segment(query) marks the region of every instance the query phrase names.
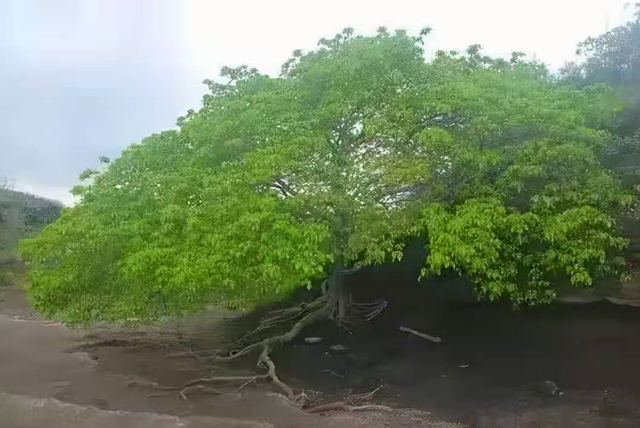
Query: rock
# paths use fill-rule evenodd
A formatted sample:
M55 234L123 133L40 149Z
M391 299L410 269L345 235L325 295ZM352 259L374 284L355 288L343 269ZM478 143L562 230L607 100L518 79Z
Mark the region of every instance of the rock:
M323 338L319 337L306 337L305 339L304 337L304 342L308 344L316 344L321 342Z
M536 394L542 397L549 397L547 398L563 395L563 393L557 386L554 382L548 380L539 382L533 385L533 389Z
M330 353L341 355L345 354L348 352L348 348L342 345L338 344L334 345L331 345L328 349L332 352Z

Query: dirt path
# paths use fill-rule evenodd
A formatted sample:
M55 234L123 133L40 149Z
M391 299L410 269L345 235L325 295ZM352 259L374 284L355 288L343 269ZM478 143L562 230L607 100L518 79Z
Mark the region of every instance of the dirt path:
M242 392L215 396L197 395L185 402L174 392L157 394L145 388L131 386L134 381L140 384L156 383L167 386L179 385L191 379L210 374L198 359L167 359L166 354L174 348L179 349L180 328L171 330L167 325L141 330L105 328L88 331L73 331L61 325L40 320L27 303L23 291L13 288L0 288L0 416L0 428L14 428L145 427L306 427L313 428L380 427L452 427L419 411L399 410L389 413L336 413L329 415L311 415L291 406L276 394L271 393L268 386L259 388L247 387ZM106 336L110 341L93 348L79 344L103 341ZM247 374L252 372L246 368L238 369L231 373Z

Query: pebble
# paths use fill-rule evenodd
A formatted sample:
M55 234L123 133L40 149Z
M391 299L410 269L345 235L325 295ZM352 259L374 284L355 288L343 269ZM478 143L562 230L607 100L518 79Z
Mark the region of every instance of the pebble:
M329 349L332 353L339 354L344 354L348 352L348 348L342 345L338 344L334 345L330 345Z
M538 382L534 387L534 391L539 395L543 397L554 397L563 395L563 393L557 386L554 382L547 380L546 381Z

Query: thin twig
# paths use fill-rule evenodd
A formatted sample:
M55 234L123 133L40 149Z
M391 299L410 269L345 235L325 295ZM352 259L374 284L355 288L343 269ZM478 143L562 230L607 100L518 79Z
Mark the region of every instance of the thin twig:
M240 392L245 387L250 384L252 383L256 383L257 385L257 380L255 376L254 376L246 382L241 385L236 391L236 392Z
M219 395L223 395L223 393L213 388L207 387L203 385L196 385L184 388L178 393L184 401L188 401L187 395L195 392L212 394Z
M333 375L337 377L344 378L344 375L342 375L333 371L329 369L323 369L325 370L321 370L320 373L327 373Z
M181 389L200 384L216 383L225 382L245 382L251 380L267 379L269 375L258 375L254 376L225 376L221 377L201 378L193 380L184 384Z
M409 333L433 342L438 343L442 342L441 338L422 333L412 329L402 326L398 329L401 331Z
M392 412L395 410L394 409L388 406L380 405L365 405L361 406L350 406L347 410L351 412L358 411L369 411L388 412Z
M393 409L387 406L379 405L374 405L352 406L344 402L334 402L332 403L324 404L305 409L305 412L310 413L321 413L331 411L346 411L350 412L363 411L378 411L393 412Z
M364 394L356 394L350 396L358 400L365 400L371 397L380 390L382 389L382 386L375 388L374 390L368 393Z
M207 357L216 355L217 350L209 350L199 351L200 356L193 351L190 347L187 351L181 352L170 353L165 355L166 358L192 358L201 359Z

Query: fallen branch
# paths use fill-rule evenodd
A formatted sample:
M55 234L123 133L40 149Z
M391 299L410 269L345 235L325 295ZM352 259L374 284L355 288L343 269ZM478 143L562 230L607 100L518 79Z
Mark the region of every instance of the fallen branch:
M428 335L409 328L402 326L398 329L401 331L412 334L425 339L433 342L438 343L442 342L441 338L433 336Z

